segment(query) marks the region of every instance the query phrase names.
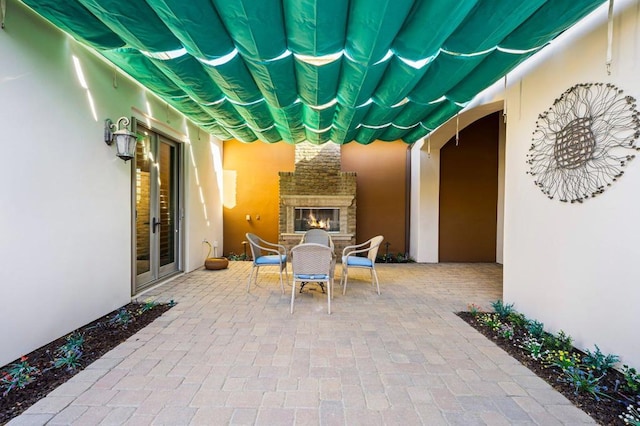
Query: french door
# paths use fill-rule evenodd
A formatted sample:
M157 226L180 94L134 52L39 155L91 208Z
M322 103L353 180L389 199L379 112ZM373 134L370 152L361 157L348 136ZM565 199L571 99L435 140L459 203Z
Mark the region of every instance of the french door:
M181 247L180 192L180 155L179 144L138 125L138 134L144 137L137 142L135 161L135 199L134 226L135 282L132 291L135 294L162 279L179 271Z

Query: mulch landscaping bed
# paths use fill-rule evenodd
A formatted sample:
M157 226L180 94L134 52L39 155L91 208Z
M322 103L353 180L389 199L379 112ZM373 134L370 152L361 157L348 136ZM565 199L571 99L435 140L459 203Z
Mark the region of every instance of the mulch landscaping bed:
M142 303L131 303L75 331L84 335L84 342L79 367L74 370L69 370L65 368L52 368L52 363L59 348L65 344L68 334L34 351L19 359L0 368L0 374L4 375L11 365L26 359L30 366L37 367L40 372L35 376L35 380L28 384L23 388L13 388L4 397L0 388L0 424L4 424L24 411L57 387L65 382L87 366L149 324L173 306L173 304L154 304L152 308ZM128 322L116 321L123 312L129 313Z
M633 396L619 393L612 391L618 387L616 381L624 382L624 375L616 370L610 370L600 381L601 386L605 386L614 399L602 397L598 400L588 393L575 393L573 387L568 383L561 381L563 371L558 367L547 365L528 356L527 352L513 342L522 337L516 334L512 340L501 337L498 333L482 323L470 312L458 312L458 316L481 333L494 342L505 351L520 362L562 394L574 404L590 416L601 425L625 425L619 417L626 409L627 404L633 402ZM574 348L573 352L583 358L584 353Z

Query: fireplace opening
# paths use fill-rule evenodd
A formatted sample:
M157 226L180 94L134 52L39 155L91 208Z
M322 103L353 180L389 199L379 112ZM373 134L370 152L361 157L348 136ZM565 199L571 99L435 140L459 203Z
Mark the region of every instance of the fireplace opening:
M295 208L294 232L304 232L311 229L323 229L329 232L340 232L340 208Z

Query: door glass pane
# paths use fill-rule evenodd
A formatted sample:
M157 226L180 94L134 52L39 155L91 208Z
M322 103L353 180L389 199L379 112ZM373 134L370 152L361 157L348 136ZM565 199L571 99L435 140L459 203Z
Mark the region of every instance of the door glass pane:
M136 224L136 272L138 275L150 271L151 252L150 235L151 211L151 161L149 157L150 147L150 139L146 137L137 144L135 160L136 180L136 214L135 218Z
M159 228L160 232L159 248L160 254L160 267L175 262L175 213L176 207L174 167L175 161L175 148L167 143L160 143L159 156L159 212L161 224Z

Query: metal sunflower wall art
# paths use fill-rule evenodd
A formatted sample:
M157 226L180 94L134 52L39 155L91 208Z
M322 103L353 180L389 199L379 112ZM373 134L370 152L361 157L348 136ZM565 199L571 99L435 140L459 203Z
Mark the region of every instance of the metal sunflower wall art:
M587 83L573 86L562 94L547 111L539 115L526 162L531 166L528 172L535 178L534 182L550 199L557 198L562 202L581 203L586 199L603 193L606 188L623 175L623 169L631 159L635 158L635 152L640 150L635 144L640 134L640 120L635 98L624 95L622 90L611 84L597 83Z

